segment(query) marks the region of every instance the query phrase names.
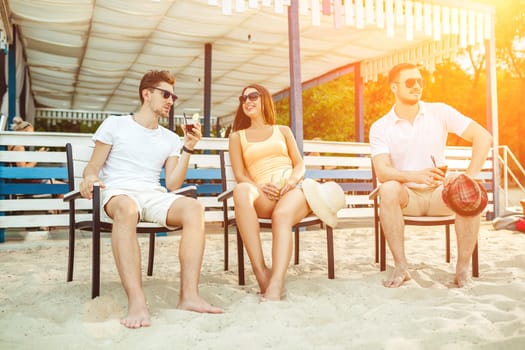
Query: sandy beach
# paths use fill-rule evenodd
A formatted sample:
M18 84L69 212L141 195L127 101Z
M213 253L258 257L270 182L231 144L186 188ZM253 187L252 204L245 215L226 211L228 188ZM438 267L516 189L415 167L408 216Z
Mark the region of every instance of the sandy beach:
M109 238L103 238L102 254L101 297L90 300L90 262L91 246L89 237L79 239L77 244L74 282L66 283L67 240L59 238L29 241L8 241L0 246L0 349L345 349L523 349L525 345L525 234L506 230L494 231L489 222L484 222L480 235L480 275L468 288L458 289L453 286L454 261L456 257L455 238L452 247L452 264L446 264L444 256L444 234L442 228L408 228L406 247L413 278L398 289L386 289L380 284L392 267L391 255L387 253L387 272L381 273L373 258L373 228L368 224L344 224L335 231L336 280L327 280L324 230L306 230L301 237L301 264L289 267L286 300L279 302L259 303L256 284L247 259L247 286L238 287L235 236L230 234L230 271L223 271L223 249L222 236L213 232L208 235L200 286L201 294L211 303L224 309L223 315L196 314L175 309L179 292L178 235L158 237L153 277L144 276L144 286L152 315L152 327L130 331L119 324L119 318L125 313L126 299L112 258ZM271 241L269 233L263 233L265 249L268 253ZM146 238L140 239L145 261L147 244Z

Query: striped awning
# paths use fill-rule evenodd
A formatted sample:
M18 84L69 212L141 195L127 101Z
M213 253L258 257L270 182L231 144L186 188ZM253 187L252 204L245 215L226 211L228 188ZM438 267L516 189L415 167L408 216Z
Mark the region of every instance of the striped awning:
M237 96L243 86L255 82L266 86L273 94L290 86L288 23L288 0L87 0L65 1L33 0L0 0L10 10L9 21L17 27L20 52L17 56L19 70L28 71L26 85L38 107L124 113L134 112L139 108L138 81L146 71L154 68L172 70L177 77L176 92L179 98L175 106L175 115L181 115L187 108L198 108L203 112L204 84L204 53L206 44L211 45L211 115L219 117L232 116L238 104ZM299 0L300 57L302 81L307 81L340 67L360 62L363 80L373 80L399 61L412 61L432 69L435 64L469 46L478 46L483 50L483 41L491 36L494 9L471 1L431 0ZM16 83L22 85L23 79Z

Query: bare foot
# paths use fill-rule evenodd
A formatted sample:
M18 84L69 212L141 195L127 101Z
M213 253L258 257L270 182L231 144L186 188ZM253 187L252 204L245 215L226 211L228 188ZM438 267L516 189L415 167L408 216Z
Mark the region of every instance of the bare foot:
M134 328L147 327L151 325L150 320L150 315L147 306L144 302L129 302L128 308L128 312L127 316L121 319L120 322L123 325L128 328Z
M259 299L259 303L269 302L273 302L280 301L280 299L275 299L261 295Z
M462 288L468 285L470 281L468 274L468 271L456 271L455 282L458 286L460 288Z
M178 306L177 304L177 309L202 313L210 313L217 314L224 313L222 309L215 307L209 304L205 301L199 297L195 297L195 298L183 300L180 300Z
M271 275L271 271L269 268L265 267L263 273L257 274L256 273L256 277L260 290L260 294L264 294L265 293L270 281Z
M395 267L389 279L383 281L383 285L388 288L395 288L399 287L406 281L410 280L411 278L410 274L409 273L406 268L396 267Z
M280 283L270 283L268 287L265 292L261 295L260 302L271 301L279 301L285 298L286 296L286 289L281 286Z

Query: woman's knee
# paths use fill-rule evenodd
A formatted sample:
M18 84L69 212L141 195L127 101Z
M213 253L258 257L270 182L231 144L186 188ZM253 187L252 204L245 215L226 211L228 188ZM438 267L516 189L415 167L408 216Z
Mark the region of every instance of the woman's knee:
M238 183L240 184L236 184L233 190L233 198L236 203L245 203L251 200L253 200L254 196L256 193L256 189L252 184L246 183Z
M291 227L295 224L297 220L295 218L297 214L300 210L299 208L292 210L288 207L284 207L276 206L272 213L272 225L284 227Z

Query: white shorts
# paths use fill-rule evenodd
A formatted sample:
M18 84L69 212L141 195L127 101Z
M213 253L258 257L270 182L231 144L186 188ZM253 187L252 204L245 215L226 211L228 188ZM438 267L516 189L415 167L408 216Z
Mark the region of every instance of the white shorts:
M125 195L132 199L136 203L139 214L139 220L142 221L153 222L171 229L176 228L168 226L166 222L168 211L175 200L184 196L168 192L167 192L165 188L160 187L159 189L143 191L135 190L113 189L106 189L101 191L101 197L103 212L106 217L110 218L106 211L106 205L112 197L119 195Z

